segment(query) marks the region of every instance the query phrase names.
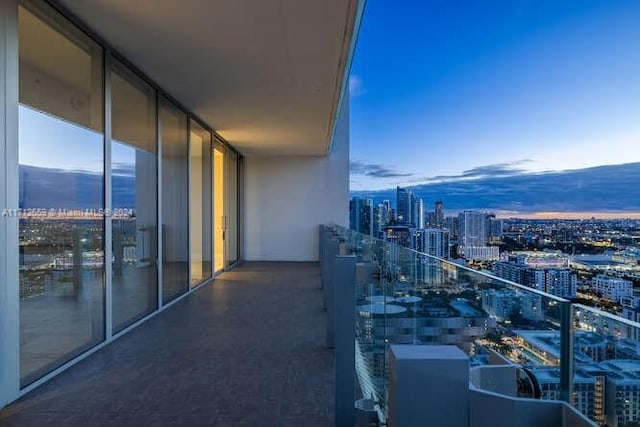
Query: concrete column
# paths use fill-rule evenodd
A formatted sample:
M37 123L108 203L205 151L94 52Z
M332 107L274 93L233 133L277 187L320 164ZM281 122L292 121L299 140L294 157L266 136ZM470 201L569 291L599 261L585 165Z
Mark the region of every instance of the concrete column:
M388 411L388 426L393 427L425 426L434 427L467 427L469 422L469 358L462 350L452 345L390 345L389 356Z
M18 223L17 217L19 180L18 165L18 0L1 0L0 5L0 408L18 397L19 391L19 269Z

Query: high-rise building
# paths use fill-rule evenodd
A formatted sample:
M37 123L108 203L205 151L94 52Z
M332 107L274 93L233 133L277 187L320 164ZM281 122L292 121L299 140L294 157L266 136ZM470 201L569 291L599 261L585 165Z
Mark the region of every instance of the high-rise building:
M569 298L573 298L576 296L577 282L577 276L569 269L549 269L545 271L545 283L546 281L545 290L546 292L560 297Z
M414 227L421 229L425 227L425 223L424 208L423 199L415 197L413 205L414 208L412 214Z
M395 243L401 246L406 247L410 247L412 242L412 237L411 228L406 225L388 225L382 228L382 236L383 240Z
M487 246L486 220L486 214L483 212L466 210L459 213L459 235L458 242L460 246Z
M424 214L423 201L412 192L406 188L403 188L398 186L396 190L396 223L399 225L407 225L413 227L422 228L424 225Z
M503 230L503 222L501 219L497 219L494 214L488 214L487 217L486 231L487 233L487 240L489 244L498 244L502 242Z
M377 238L381 237L383 228L394 223L394 211L389 200L384 200L376 205L373 209L373 216L372 235Z
M374 235L374 223L375 223L373 207L373 200L369 198L361 198L353 197L350 202L350 228L363 234Z
M396 193L396 221L398 225L412 225L412 219L411 215L413 207L412 204L412 194L408 189L404 188L398 186Z
M434 216L435 226L438 227L444 227L445 225L445 220L443 208L443 202L441 201L436 201L434 205Z
M457 240L459 236L459 217L457 216L448 216L450 217L445 217L445 220L444 225L445 229L449 231L451 238Z
M419 252L441 258L448 259L450 255L449 252L450 245L449 238L449 233L445 230L434 228L428 228L424 229L416 229L413 234L412 248Z

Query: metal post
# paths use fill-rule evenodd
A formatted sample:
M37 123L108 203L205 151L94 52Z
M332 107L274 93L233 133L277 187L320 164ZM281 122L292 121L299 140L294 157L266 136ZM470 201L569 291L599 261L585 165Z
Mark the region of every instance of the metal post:
M112 59L110 49L105 49L104 54L104 117L105 121L104 126L104 202L105 212L113 212L112 195L112 175L111 171L112 157L112 88L111 73ZM120 260L117 258L118 254L118 249L122 246L118 243L114 244L113 215L107 215L104 219L104 285L105 321L105 337L106 341L110 341L113 336L113 297L112 288L114 267L118 268ZM116 262L112 262L115 253L116 255Z
M355 410L354 406L355 398L355 303L356 255L340 255L335 257L334 279L335 333L335 360L334 364L335 382L335 426L353 426L355 421Z
M568 301L560 303L559 307L560 313L560 400L571 403L574 356L573 347L574 343L573 328L573 305Z
M18 397L19 393L19 360L20 354L19 323L19 238L18 209L19 205L18 140L18 6L17 0L1 0L0 5L0 408Z

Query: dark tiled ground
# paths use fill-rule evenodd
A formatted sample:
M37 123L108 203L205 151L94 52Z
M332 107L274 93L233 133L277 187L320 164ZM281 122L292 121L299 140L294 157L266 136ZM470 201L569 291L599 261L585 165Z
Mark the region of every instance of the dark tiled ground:
M333 402L332 354L323 347L325 319L322 309L318 266L311 263L247 263L219 277L212 286L206 286L7 408L0 412L0 425L30 426L35 425L127 425L304 426L325 426L333 424Z

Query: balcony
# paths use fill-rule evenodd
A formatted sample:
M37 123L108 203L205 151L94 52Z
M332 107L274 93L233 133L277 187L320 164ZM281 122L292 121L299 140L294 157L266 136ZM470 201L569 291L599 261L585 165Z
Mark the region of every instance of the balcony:
M57 425L140 425L148 424L271 425L290 426L331 425L333 421L333 388L332 353L324 347L325 325L317 263L249 262L219 276L214 283L203 287L53 379L0 412L0 425L48 425L54 420Z
M465 422L443 425L514 425L557 425L561 426L626 425L614 417L620 406L632 406L608 389L633 378L627 368L638 362L635 324L567 301L332 225L321 230L321 267L314 263L246 262L206 285L1 411L0 424L45 425L53 419L66 425L150 423L208 423L220 425L420 425L420 416L428 416L435 426L446 410L427 411L437 395L445 398L461 371L465 390L448 403L453 409L462 403ZM446 381L423 381L422 376L436 360ZM407 370L406 360L426 365ZM518 314L514 314L513 304L520 304ZM410 405L420 405L415 415ZM405 413L405 424L397 417Z

